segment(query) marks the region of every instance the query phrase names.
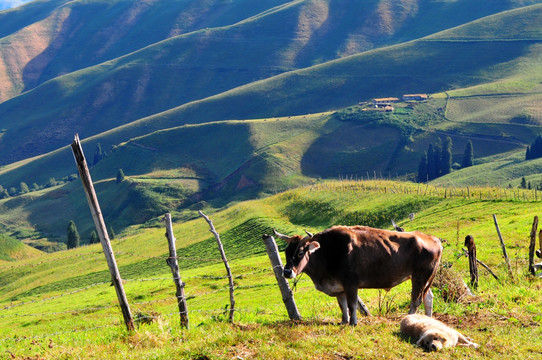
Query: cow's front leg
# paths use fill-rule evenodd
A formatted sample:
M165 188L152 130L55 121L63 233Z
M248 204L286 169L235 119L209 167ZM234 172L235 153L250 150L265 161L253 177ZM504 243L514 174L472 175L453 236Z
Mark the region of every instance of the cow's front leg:
M349 317L348 308L348 304L346 294L343 292L341 295L337 296L337 298L342 314L342 319L341 324L348 324L350 316Z

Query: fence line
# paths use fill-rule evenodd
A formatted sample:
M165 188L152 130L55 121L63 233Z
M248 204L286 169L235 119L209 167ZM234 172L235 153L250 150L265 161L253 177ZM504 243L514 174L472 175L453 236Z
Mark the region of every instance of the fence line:
M344 191L373 191L382 193L427 195L445 198L461 198L468 199L493 200L528 202L537 202L542 201L542 196L537 188L529 189L518 188L486 187L479 186L477 187L457 187L451 183L449 187L442 186L438 186L422 183L411 183L397 184L390 180L381 178L366 178L340 177L333 185L329 182L304 185L309 191L320 190L335 190L339 188Z

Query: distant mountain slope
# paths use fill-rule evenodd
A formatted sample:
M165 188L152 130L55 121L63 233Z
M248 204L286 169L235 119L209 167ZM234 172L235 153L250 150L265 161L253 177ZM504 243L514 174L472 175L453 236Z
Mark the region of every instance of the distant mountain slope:
M51 151L69 142L74 132L92 136L130 122L291 70L305 67L355 53L419 37L493 13L523 4L512 1L468 1L440 2L411 0L356 2L343 0L265 1L254 5L254 1L179 1L152 2L46 1L50 6L46 11L42 2L31 3L22 8L0 13L0 32L5 34L0 52L0 86L5 100L23 91L28 91L0 105L0 127L4 132L0 142L0 163L4 164ZM364 71L355 74L361 84L370 85L371 91L359 92L361 98L375 96L374 88L381 79L376 78L396 65L395 72L409 67L408 63L400 64L406 58L399 58L394 64L373 68L378 63L363 64L371 73ZM323 104L334 108L354 103L351 95L341 100L305 99L321 105L316 110L306 106L293 111L298 114L325 110ZM451 81L443 81L433 74L440 86L422 86L426 92L444 90ZM409 89L413 89L412 77L397 78ZM386 78L382 82L382 94L386 89L386 84L397 79ZM306 77L304 87L311 87L314 80ZM251 117L266 117L268 113L247 115ZM351 77L358 69L352 68L346 76ZM332 76L331 88L339 86ZM29 23L27 18L34 18L37 22ZM244 105L234 104L242 111ZM315 79L321 84L327 79ZM39 5L41 18L36 14Z
M259 1L237 0L233 2L225 2L221 0L203 1L170 0L166 1L86 1L51 0L33 2L23 7L0 13L0 38L3 44L0 48L0 101L4 101L55 77L104 62L124 55L173 36L206 28L229 25L288 1L286 0L265 0Z

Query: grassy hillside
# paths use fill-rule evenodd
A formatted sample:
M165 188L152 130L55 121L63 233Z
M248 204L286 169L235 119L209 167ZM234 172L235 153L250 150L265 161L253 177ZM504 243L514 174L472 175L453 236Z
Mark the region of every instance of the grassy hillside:
M421 104L398 104L392 114L366 110L361 106L351 107L337 112L257 120L225 121L196 125L186 125L135 138L108 151L108 155L91 169L105 217L116 231L120 232L130 225L145 223L169 209L179 211L189 218L200 208L219 208L232 201L244 200L313 182L321 178L381 178L412 177L422 153L440 137L449 136L453 139L455 161L460 162L467 141L473 139L478 166L456 172L436 181L446 185L486 185L488 176L495 179L494 185L507 186L509 182L516 186L524 175L533 174L532 183L538 185L537 168L520 163L507 173L505 181L497 169L504 170L492 160L496 153L517 151L535 137L538 127L532 126L451 122L435 109L443 102L436 100ZM18 166L5 168L2 175L4 188L19 187L19 181L47 188L0 201L8 210L0 218L6 231L21 240L27 239L27 231L19 232L19 228L32 229L32 236L28 243L41 249L54 250L65 243L67 222L74 219L85 243L89 240L93 225L79 180L76 176L59 177L77 171L68 148ZM50 188L51 174L40 172L44 167L56 169L56 178L62 185ZM91 139L83 144L87 158L92 165L93 151ZM127 176L127 181L117 185L114 179L120 167ZM464 181L456 180L465 173ZM43 243L44 238L54 243ZM480 174L479 180L472 173ZM51 213L50 208L60 209ZM507 136L501 135L506 128Z
M186 209L186 217L194 216L193 210L200 207L221 207L229 202L276 192L321 178L354 177L412 177L423 151L440 137L450 136L454 144L454 161L460 162L467 140L473 141L477 163L481 164L508 153L521 153L539 132L540 95L539 32L538 20L542 6L536 5L489 17L415 41L362 53L301 70L297 70L246 85L114 128L92 137L83 133L85 153L90 161L96 144L100 143L109 156L92 168L94 180L100 182L100 196L108 206L104 210L118 232L135 223L144 223L167 209ZM0 147L24 153L38 146L56 148L61 140L64 147L45 155L10 164L0 169L0 186L17 190L22 182L40 187L74 180L75 167L68 146L83 119L76 125L58 112L64 107L74 111L72 99L81 97L78 84L89 78L98 87L88 93L93 102L101 99L115 107L113 119L119 120L125 102L113 100L110 92L91 95L112 79L109 75L126 71L134 73L157 56L179 56L174 45L205 38L215 41L213 34L254 31L254 27L275 22L286 12L302 13L311 7L304 2L292 2L236 24L178 36L146 49L112 61L109 69L89 68L47 83L0 106L7 111L0 118L12 119L17 111L27 110L23 121L10 122L32 136L23 141L7 129L0 139ZM73 218L80 227L84 239L88 239L92 225L77 181L61 188L0 201L11 210L2 216L3 228L42 249L56 248L65 238L65 224ZM394 113L363 112L364 106L351 106L333 113L302 115L359 103L360 99L422 91L429 92L449 90L435 95L428 103L397 104ZM496 167L480 167L479 176L473 176L474 168L453 173L444 183L461 185L472 178L475 184L486 184L493 173L496 185L517 184L522 176L533 174L532 183L538 182L536 167L521 164L501 175ZM155 84L152 96L144 96L138 106L150 108L162 101L169 102L173 95L161 96L154 89L167 90ZM89 125L95 128L116 126L108 116L98 117L85 110ZM36 97L43 89L60 100L47 103L50 108L38 116L34 108L44 102ZM118 187L112 180L120 167L128 176L129 182ZM186 56L201 62L206 55L186 48ZM128 76L121 83L128 87L138 77ZM49 207L64 209L56 215L48 211ZM49 122L51 118L61 119L62 125ZM504 30L502 23L529 25L521 26L511 25ZM45 121L48 127L41 127L40 121Z
M226 253L231 262L236 285L236 306L235 325L228 324L223 310L228 298L223 265L209 260L220 259L206 222L201 218L174 224L182 278L186 283L191 330L180 330L170 271L164 261L167 251L163 225L153 228L136 228L113 243L132 311L153 320L149 324L139 323L137 332L128 335L124 331L99 244L47 255L35 260L23 260L15 266L1 266L0 315L0 349L16 356L110 358L225 358L249 356L263 358L336 358L337 354L349 358L378 356L413 359L422 356L430 358L535 358L540 355L540 294L538 281L527 274L528 236L536 209L533 202L486 199L495 189L472 188L472 198L444 196L444 189L422 187L406 183L365 181L361 182L327 182L278 194L266 199L240 203L210 216L223 241ZM362 290L361 296L374 316L362 320L356 328L338 326L339 312L335 299L317 292L307 277L302 277L294 294L299 309L305 321L289 322L260 238L274 227L285 233L302 233L303 229L318 231L334 224L364 224L389 228L391 218L408 230L417 229L445 238L443 261L458 276L468 282L468 260L459 256L465 234L474 235L478 258L495 271L502 281L498 282L480 267L480 286L473 297L452 301L444 299L449 287L434 287L436 317L457 328L480 344L480 350L460 348L445 350L437 354L425 353L398 334L399 319L408 307L409 281L386 294L373 290ZM511 259L514 281L509 280L494 228L491 214L496 214ZM416 213L414 220L407 220L410 212ZM479 190L485 199L477 199Z
M414 39L401 37L401 31L424 14L426 4L434 12L436 6L422 0L417 7L409 1L396 8L387 3L375 8L375 3L351 3L320 1L293 1L283 6L277 6L232 24L197 29L154 43L137 51L123 48L122 44L134 42L124 38L113 38L112 51L117 58L104 57L101 63L66 69L51 70L52 74L65 74L35 87L18 84L17 88L32 89L0 105L0 126L6 131L0 143L1 162L5 164L54 150L69 142L74 131L91 136L143 118L282 73L358 53L367 55L274 79L262 85L245 87L233 97L228 93L220 99L228 103L218 105L219 113L197 107L197 114L174 114L174 125L197 122L290 115L319 112L354 104L363 99L387 95L391 92L434 92L477 84L502 78L498 65L515 59L532 47L519 30L507 33L509 40L504 47L498 42L481 43L475 36L465 43L420 42L379 52L367 51L386 45ZM81 37L72 40L92 44L102 44L101 38L88 37L96 27L117 28L120 21L112 15L130 5L128 13L133 15L133 20L146 19L145 10L160 10L116 1L103 20L89 20L88 28L81 27ZM502 3L482 10L475 1L460 1L462 9L451 18L457 19L462 13L464 21L472 20L473 15L502 10ZM499 22L486 17L480 26L486 31L483 36L500 40L503 29ZM47 20L61 29L59 21L70 16L82 3L70 2ZM520 10L532 14L530 19L521 12L507 17L507 21L537 21L538 7ZM416 30L416 35L423 36L444 29L437 21L432 29ZM123 28L127 36L142 39L142 48L148 36ZM447 14L459 9L442 4L440 16L448 18ZM453 66L436 66L454 57ZM50 66L62 66L62 56ZM38 69L28 74L40 78ZM66 59L72 59L72 50L67 50ZM216 1L217 11L225 3ZM49 54L43 49L36 49L37 53ZM205 101L205 108L216 106ZM156 130L164 127L154 122ZM536 32L531 39L537 42ZM66 46L58 45L60 52ZM248 89L251 94L242 96ZM85 59L94 58L91 53ZM162 23L171 24L171 19Z
M4 101L56 77L107 61L130 53L168 38L202 29L230 25L273 7L283 4L286 0L244 1L227 2L219 1L193 2L174 0L149 3L143 2L111 1L49 1L34 2L25 6L0 13L0 38L3 38L4 47L0 51L0 61L3 65L0 74L9 76L5 78L0 76L0 101Z
M4 234L0 235L0 264L4 265L4 262L18 260L27 258L32 257L37 257L41 253L34 248L24 244L21 242Z

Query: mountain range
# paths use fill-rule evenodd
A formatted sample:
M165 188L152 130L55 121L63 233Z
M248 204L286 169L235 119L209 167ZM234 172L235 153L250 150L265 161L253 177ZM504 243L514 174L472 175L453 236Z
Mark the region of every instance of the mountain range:
M475 167L455 171L439 180L443 184L517 184L522 176L540 184L540 160L523 161L521 154L540 131L542 117L542 1L496 0L294 0L141 0L37 0L0 13L0 184L13 195L0 201L0 228L12 237L42 249L57 249L70 219L74 219L85 239L93 227L84 198L69 147L76 132L80 135L107 219L120 231L133 224L148 224L165 211L174 211L181 220L193 210L207 206L220 207L234 200L251 198L324 179L341 176L414 178L420 157L430 144L450 135L454 145L454 161L459 161L468 140L474 142ZM400 102L391 114L373 110L371 99L415 93L429 94L427 102ZM107 155L94 165L92 154L99 145ZM118 185L114 179L120 167L129 180ZM22 182L32 185L29 193L17 194Z

